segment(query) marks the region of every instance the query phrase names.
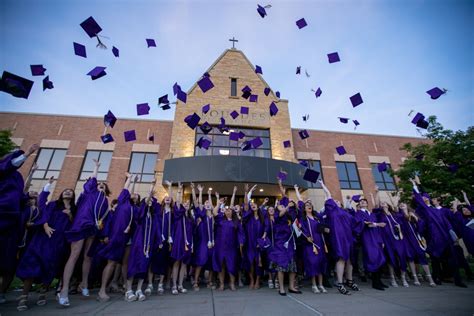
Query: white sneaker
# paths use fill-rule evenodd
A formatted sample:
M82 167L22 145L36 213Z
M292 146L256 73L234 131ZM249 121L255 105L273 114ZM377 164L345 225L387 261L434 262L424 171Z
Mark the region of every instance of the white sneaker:
M163 284L161 283L158 284L158 290L157 288L158 295L163 295L164 293L164 291Z
M319 294L320 292L317 286L315 285L313 285L312 288L312 292L316 294Z
M153 290L153 286L152 284L148 284L148 285L144 292L145 295L149 296L151 295Z
M172 287L171 292L173 295L178 295L178 291L176 287Z
M404 287L408 288L409 286L408 282L404 279L402 281L403 287Z
M328 293L326 289L325 290L324 286L320 285L322 286L318 286L319 289L321 293Z
M67 296L65 297L61 297L59 293L58 294L58 301L61 306L68 307L70 306L70 304L69 300Z
M187 289L183 288L185 287L179 286L178 288L178 292L183 294L187 293Z
M134 294L132 290L125 292L125 300L128 302L132 302L136 300L137 300L137 298L135 294Z
M89 290L88 288L81 288L81 292L82 296L87 297L91 296L90 295Z
M138 301L143 301L147 298L146 297L141 290L137 290L135 294L136 297L138 297Z
M270 289L274 289L274 284L272 280L269 280L268 283L268 288Z
M398 285L395 279L393 279L390 281L390 285L393 287L397 288L398 286Z

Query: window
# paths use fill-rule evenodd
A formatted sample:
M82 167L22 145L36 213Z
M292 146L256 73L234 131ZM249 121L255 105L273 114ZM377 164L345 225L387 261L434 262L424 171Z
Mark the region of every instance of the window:
M206 135L202 132L200 128L196 128L196 134L195 145L203 135L212 142L208 150L195 147L195 156L221 155L242 156L251 156L267 158L271 158L270 133L268 129L253 129L234 127L230 128L228 133L222 133L215 127ZM251 140L257 137L260 137L263 143L259 148L242 151L241 146L244 141ZM229 132L239 132L241 131L247 136L237 141L230 141L229 136Z
M138 175L138 182L147 183L152 182L155 176L155 166L157 159L157 153L143 153L133 152L131 158L129 169L129 173Z
M309 165L309 168L314 170L320 173L318 180L323 180L324 178L322 172L321 166L321 162L318 160L307 160ZM308 181L307 184L308 184L308 188L322 188L321 184L319 182L313 183Z
M86 154L81 171L79 180L87 180L91 176L95 166L93 160L94 158L100 162L100 166L98 171L97 180L100 181L106 181L113 153L110 151L87 151Z
M231 96L237 96L237 79L235 78L231 78Z
M56 180L58 178L66 153L67 149L61 149L41 148L36 160L36 164L38 165L38 169L33 173L33 179L48 179L53 176Z
M379 188L381 190L395 190L396 188L395 182L392 176L388 173L388 169L389 169L390 169L390 164L387 164L389 168L385 171L381 172L379 172L378 168L378 164L372 164L372 173L376 184Z
M357 169L356 163L352 162L336 162L336 166L338 174L341 189L361 189L361 185Z

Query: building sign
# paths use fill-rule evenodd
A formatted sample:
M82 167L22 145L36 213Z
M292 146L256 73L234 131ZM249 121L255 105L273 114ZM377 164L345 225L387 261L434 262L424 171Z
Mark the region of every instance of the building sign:
M211 124L220 124L220 119L222 116L226 120L226 124L231 125L241 125L257 127L269 127L270 123L269 119L269 115L266 113L257 113L250 111L250 114L241 114L234 120L230 115L231 111L223 109L224 110L211 110L206 114L201 114L201 122L207 121Z

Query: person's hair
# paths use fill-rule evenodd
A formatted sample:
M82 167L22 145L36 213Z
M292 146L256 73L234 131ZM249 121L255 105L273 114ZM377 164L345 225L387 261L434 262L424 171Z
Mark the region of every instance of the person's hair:
M263 213L260 207L257 206L257 214L259 222L263 225L264 225L265 221ZM247 223L250 219L250 216L246 221ZM254 212L251 208L249 211ZM234 211L233 213L235 213ZM252 215L253 217L253 214Z
M118 204L118 199L113 199L111 202L111 207L117 204Z
M140 205L141 197L138 193L133 193L136 194L138 198L137 197L137 202L134 202L132 197L130 197L130 204L133 205L138 206Z
M387 207L390 213L394 213L394 209L391 204L386 202Z
M307 203L311 205L312 209L311 213L314 218L316 219L317 214L315 208L314 210L314 205L310 202L305 202L304 205L305 208ZM304 209L302 213L303 213L303 218L306 219L307 219L307 214L305 209Z
M99 186L99 183L103 183L105 185L105 189L104 192L107 197L111 195L109 194L113 193L111 192L107 183L103 181L102 181L98 183Z
M55 203L55 207L58 209L63 210L65 209L64 199L63 196L64 192L68 190L72 191L72 195L70 204L71 206L70 210L73 217L76 215L77 207L75 202L76 198L75 197L75 192L73 189L67 188L61 192L61 193L59 197L56 201Z
M368 204L368 200L365 198L361 198L358 203L359 206L361 202L364 201Z
M169 200L170 198L170 204L169 204L172 211L173 211L173 207L174 201L172 197L170 195ZM165 203L165 198L167 197L164 197L161 202L161 206L164 207Z

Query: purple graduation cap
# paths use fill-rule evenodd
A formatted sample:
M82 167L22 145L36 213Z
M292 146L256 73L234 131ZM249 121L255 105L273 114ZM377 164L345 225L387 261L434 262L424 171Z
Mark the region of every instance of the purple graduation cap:
M256 65L255 72L255 73L259 74L263 74L263 72L261 66Z
M361 195L353 195L351 198L351 200L357 203L360 201Z
M117 119L113 113L109 110L107 114L105 115L104 116L104 124L106 127L110 127L113 128L117 120Z
M449 172L454 173L456 173L458 171L459 167L459 165L455 163L452 163L447 166L449 171Z
M203 75L203 77L210 77L210 74L207 72L206 71Z
M43 66L44 65L30 65L32 75L35 76L42 76L44 75L46 70Z
M196 145L198 147L202 149L208 150L211 144L211 141L205 137L203 135L198 141Z
M113 45L112 52L115 57L119 57L119 49L114 46Z
M300 159L299 164L307 168L309 167L309 162L306 160L301 160Z
M114 140L111 134L107 133L109 134L102 135L101 138L101 139L104 144L109 143L114 141Z
M170 103L167 103L161 106L162 110L169 110L171 108L169 104Z
M187 99L187 95L184 91L180 90L181 91L178 91L177 95L177 99L183 102L184 103L186 103Z
M177 95L180 90L181 92L181 88L180 85L177 84L177 81L173 86L173 92L175 96Z
M96 37L102 30L102 29L94 19L91 15L90 17L83 21L80 25L88 35L91 38Z
M300 29L301 29L307 26L307 24L304 18L302 18L297 21L296 22L297 27Z
M254 103L258 101L258 95L250 95L249 100L250 102L254 102Z
M190 128L194 130L197 126L200 120L201 119L199 115L195 113L192 114L187 116L184 120Z
M307 115L303 115L303 117L302 117L304 122L308 121L309 119L309 114L305 114Z
M239 133L235 132L230 132L229 136L229 140L234 141L238 141L239 139Z
M421 120L419 120L416 125L418 127L423 129L427 129L429 125L429 122L423 119Z
M308 168L305 172L303 178L305 180L314 183L316 183L319 177L320 173L312 169Z
M424 120L425 116L421 113L418 112L413 118L411 122L412 123L416 125L420 120Z
M301 139L303 140L309 137L309 134L307 130L301 130L298 132Z
M159 105L164 104L168 104L170 103L168 99L168 94L167 94L165 95L164 95L160 97L159 98L158 103Z
M234 111L231 112L230 115L234 120L239 116L239 113L238 112L234 110Z
M249 114L249 107L246 107L242 106L240 110L240 114Z
M315 92L315 94L316 98L320 97L322 93L322 91L318 86L318 88Z
M239 131L238 135L239 133L239 139L242 139L246 136L245 133L244 133L241 131Z
M361 124L357 121L359 120L352 120L355 126L355 128Z
M264 89L264 93L267 97L268 96L271 90L271 89L267 87L265 88Z
M0 91L10 94L15 97L28 99L28 97L34 83L34 82L25 78L16 75L6 71L4 71L0 83Z
M252 147L252 142L250 141L246 141L242 142L242 143L240 147L242 151L247 151L251 149Z
M150 108L147 102L142 104L137 104L136 106L137 110L137 114L138 116L143 115L148 115L149 113Z
M430 95L431 99L435 100L438 99L441 95L445 94L447 90L438 88L439 87L435 87L435 88L428 90L426 93Z
M156 43L154 39L146 39L147 44L147 48L154 47L156 47Z
M350 101L351 101L353 107L357 107L359 105L363 103L362 97L361 97L360 93L358 93L350 97Z
M347 124L349 119L349 118L338 117L339 121L342 123Z
M202 109L202 113L207 114L209 112L210 108L210 104L207 104L203 106Z
M275 94L277 98L280 98L280 92L278 91L276 91Z
M149 135L148 140L154 142L154 134L150 134L152 135Z
M88 73L86 74L89 76L91 76L91 79L94 80L98 79L106 75L105 69L107 68L105 67L97 66Z
M377 168L379 172L383 172L387 170L388 168L388 166L386 162L382 162L382 163L377 164Z
M202 132L206 135L212 130L212 127L207 121L201 125L200 128Z
M287 178L288 173L286 171L280 170L277 175L277 178L281 180L281 181L285 181Z
M263 145L263 142L260 137L257 137L255 138L251 141L252 145L253 148L256 149Z
M298 75L301 74L301 66L297 66L296 70L296 74Z
M274 102L272 102L269 107L270 115L271 116L275 116L278 112L278 108Z
M246 99L248 99L250 97L251 93L251 89L247 84L241 91L243 92L242 97Z
M291 141L289 140L287 140L283 142L284 148L288 148L291 147Z
M203 93L207 93L206 92L214 87L214 85L210 79L209 77L205 76L197 82L198 85L201 89Z
M259 15L263 18L267 15L265 8L259 5L258 6L257 11Z
M86 58L87 58L86 49L87 48L83 45L75 42L73 42L74 51L75 55L80 56Z
M229 130L227 126L225 125L226 121L225 121L224 117L221 117L220 119L220 123L217 127L221 133L223 133Z
M130 131L125 131L124 134L125 142L135 141L136 139L136 135L135 130L128 130Z
M268 238L258 238L257 241L257 246L261 249L265 249L270 247L271 245L270 239Z
M340 60L339 56L337 52L335 52L333 53L327 54L328 59L329 63L333 63L341 61Z
M338 146L337 148L336 146L336 150L339 155L343 155L346 154L346 150L345 150L344 146Z
M54 88L53 84L54 83L49 80L49 76L46 76L43 80L43 91L47 89L52 89Z

